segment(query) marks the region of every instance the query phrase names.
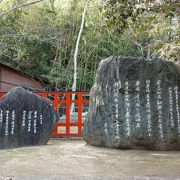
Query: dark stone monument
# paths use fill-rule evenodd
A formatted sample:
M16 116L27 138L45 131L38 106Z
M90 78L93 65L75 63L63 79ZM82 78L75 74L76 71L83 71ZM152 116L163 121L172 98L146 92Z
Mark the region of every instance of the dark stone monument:
M169 150L180 150L180 66L172 63L160 60L152 61L148 61L140 59L115 57L110 57L100 63L97 73L94 86L92 87L90 95L90 105L87 118L84 124L83 137L87 143L98 146L105 146L110 148L129 149Z
M20 87L11 89L0 102L0 149L11 148L26 146L38 145L42 145L46 144L49 140L52 134L55 124L57 120L57 115L52 103L48 100L37 95L31 93L27 91Z

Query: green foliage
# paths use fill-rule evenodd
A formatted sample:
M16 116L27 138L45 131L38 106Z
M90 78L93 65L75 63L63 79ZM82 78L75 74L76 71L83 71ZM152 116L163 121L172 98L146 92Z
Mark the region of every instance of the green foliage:
M171 60L178 59L178 52L179 44L178 35L179 31L178 28L174 31L172 25L174 17L178 17L177 5L175 1L167 2L160 6L157 3L148 9L148 4L152 1L145 1L145 6L140 7L137 1L110 0L106 2L104 6L100 4L98 0L91 0L85 20L86 20L84 30L81 39L78 56L78 69L77 90L89 90L93 83L99 62L103 59L113 55L120 56L133 56L138 57L145 56L149 58L157 56ZM24 8L19 9L4 16L0 17L0 57L2 61L35 76L43 77L49 80L54 90L70 90L72 85L73 75L73 56L75 45L81 22L81 18L84 4L83 0L52 0L37 4ZM11 1L12 2L1 9L4 11L13 5L17 1ZM144 53L142 56L142 48Z
M117 32L123 33L125 29L130 28L132 40L134 44L138 45L141 49L143 58L144 56L149 60L151 60L158 57L162 58L166 60L175 61L179 61L180 56L179 52L179 30L178 21L180 13L180 6L179 1L173 0L166 1L164 0L159 1L153 0L145 0L141 1L135 0L130 1L116 0L108 0L104 7L105 11L104 10L104 15L106 18L106 23L113 29Z
M140 0L142 1L136 0L107 0L104 6L104 14L106 18L107 25L108 25L114 28L118 31L122 33L127 26L128 28L128 21L129 19L134 22L138 21L139 15L143 14L144 12L152 14L153 13L162 14L166 17L173 17L179 15L179 11L180 5L178 0Z

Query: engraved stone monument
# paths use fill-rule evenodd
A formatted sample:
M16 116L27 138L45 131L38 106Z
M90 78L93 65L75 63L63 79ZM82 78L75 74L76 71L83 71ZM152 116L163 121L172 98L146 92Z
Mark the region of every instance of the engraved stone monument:
M180 66L172 63L160 60L150 61L146 61L142 59L113 57L110 57L100 63L97 73L94 86L92 87L90 95L90 105L87 118L84 124L83 137L87 143L98 146L104 146L112 148L129 149L169 150L180 150Z
M52 103L50 101L39 96L31 93L22 88L18 87L10 90L0 102L0 149L11 148L26 146L37 145L41 145L46 144L49 140L52 134L55 124L57 120L57 115Z

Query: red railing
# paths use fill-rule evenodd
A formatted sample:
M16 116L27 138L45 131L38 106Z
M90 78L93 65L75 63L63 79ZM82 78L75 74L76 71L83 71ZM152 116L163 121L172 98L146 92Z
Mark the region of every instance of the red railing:
M81 137L82 135L83 121L83 114L86 115L88 109L89 99L89 92L37 92L34 94L37 94L45 98L46 98L50 99L53 103L56 110L60 116L60 120L56 123L56 126L54 130L53 137ZM71 106L74 102L75 106L75 113L71 114L70 109L71 111ZM5 93L0 93L0 98L2 98ZM72 100L72 95L75 94L75 100Z

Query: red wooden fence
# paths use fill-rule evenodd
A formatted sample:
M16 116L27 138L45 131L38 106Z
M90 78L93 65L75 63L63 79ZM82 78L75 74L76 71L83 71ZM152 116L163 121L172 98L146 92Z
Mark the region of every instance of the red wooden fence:
M37 94L45 98L46 98L50 99L53 103L56 110L60 116L60 120L57 123L54 130L53 137L81 137L82 135L83 121L83 112L84 114L86 113L88 109L89 99L89 92L37 92L34 94ZM75 105L75 113L71 115L70 111L72 103L76 104ZM2 98L5 93L0 92L0 98ZM75 94L75 100L72 100L72 95ZM72 116L75 115L74 117Z

